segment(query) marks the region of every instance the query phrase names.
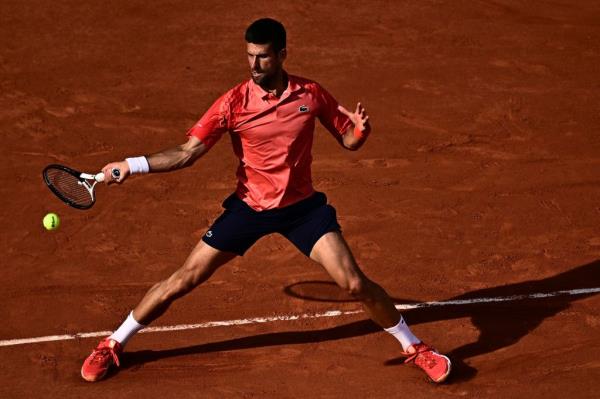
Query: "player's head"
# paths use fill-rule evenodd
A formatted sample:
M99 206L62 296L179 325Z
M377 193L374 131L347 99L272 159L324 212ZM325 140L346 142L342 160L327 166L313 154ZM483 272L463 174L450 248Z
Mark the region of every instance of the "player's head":
M247 54L252 78L256 84L269 84L271 80L281 72L287 54L286 47L286 32L284 26L278 21L268 18L264 18L254 21L247 29L245 35L245 39L247 43Z

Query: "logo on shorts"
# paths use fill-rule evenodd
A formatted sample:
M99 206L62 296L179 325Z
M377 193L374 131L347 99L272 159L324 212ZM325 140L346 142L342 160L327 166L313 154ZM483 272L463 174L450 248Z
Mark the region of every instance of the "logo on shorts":
M209 238L213 236L213 232L210 230L204 235Z
M309 112L310 110L308 106L304 105L303 105L299 107L299 111L303 113Z

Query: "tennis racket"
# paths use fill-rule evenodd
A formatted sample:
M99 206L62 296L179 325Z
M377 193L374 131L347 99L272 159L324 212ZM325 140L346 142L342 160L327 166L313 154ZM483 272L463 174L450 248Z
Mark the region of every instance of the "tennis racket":
M44 181L51 191L60 199L67 204L75 208L84 210L92 207L95 202L95 196L94 189L97 183L105 180L104 173L93 174L83 173L62 165L54 164L50 164L42 171ZM112 169L111 175L115 180L120 177L120 169Z

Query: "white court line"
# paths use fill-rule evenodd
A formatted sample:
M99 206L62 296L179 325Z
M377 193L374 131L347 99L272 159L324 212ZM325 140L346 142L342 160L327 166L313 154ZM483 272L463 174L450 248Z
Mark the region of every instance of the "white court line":
M320 313L291 315L283 315L219 321L213 321L195 324L186 324L166 326L148 327L139 332L143 333L188 330L226 326L266 323L281 321L291 321L305 319L312 319L328 317L336 317L363 313L362 310L343 311L337 310L332 310ZM437 307L455 305L465 305L516 301L528 299L541 299L566 295L573 296L596 293L600 292L600 287L557 291L546 293L538 293L496 297L488 297L441 301L424 302L411 304L399 304L395 307L400 310L406 310L430 307ZM0 340L0 346L11 346L44 342L71 340L94 337L102 337L110 335L113 331L98 331L92 332L18 339Z

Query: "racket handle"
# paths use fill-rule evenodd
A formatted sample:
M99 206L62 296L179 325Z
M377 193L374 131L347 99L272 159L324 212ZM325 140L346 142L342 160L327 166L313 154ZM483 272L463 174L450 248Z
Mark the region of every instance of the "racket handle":
M116 168L113 168L111 171L111 175L114 180L118 180L120 177L121 176L120 169ZM97 182L103 182L105 179L105 175L103 172L99 172L101 173L96 174L94 178Z

